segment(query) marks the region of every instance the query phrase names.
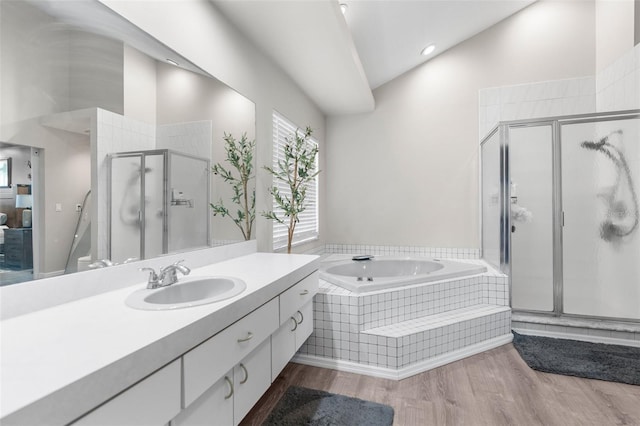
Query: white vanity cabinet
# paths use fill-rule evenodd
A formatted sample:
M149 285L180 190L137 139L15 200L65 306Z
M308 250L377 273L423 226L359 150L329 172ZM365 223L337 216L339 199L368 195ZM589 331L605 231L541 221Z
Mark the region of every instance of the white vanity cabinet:
M156 425L187 426L213 425L230 426L239 424L253 406L268 389L273 381L313 331L313 316L312 299L318 290L318 272L316 271L256 309L184 354L178 359L105 403L78 420L74 425Z
M181 398L180 385L181 362L179 359L164 367L115 397L75 422L72 426L99 425L164 425L180 411L181 406L180 402Z

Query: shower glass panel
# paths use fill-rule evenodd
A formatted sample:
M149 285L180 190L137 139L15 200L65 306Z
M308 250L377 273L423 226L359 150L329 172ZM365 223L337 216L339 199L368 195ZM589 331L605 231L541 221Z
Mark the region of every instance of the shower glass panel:
M208 246L209 236L209 160L195 157L166 149L110 154L110 188L109 257L114 262L119 263L131 258L146 259L163 254Z
M640 319L640 235L638 195L640 178L640 119L636 117L628 119L612 119L587 122L569 122L561 125L562 176L562 204L564 215L563 242L563 296L565 313L592 316L631 319Z
M500 250L500 222L501 218L500 179L501 160L500 149L500 135L497 130L489 138L485 140L481 146L481 155L482 159L481 172L482 185L481 189L482 195L481 201L482 217L482 255L483 259L497 268L500 268L501 263Z
M170 252L180 251L189 248L204 247L208 245L208 228L209 218L208 213L209 207L207 202L209 190L209 162L203 159L172 153L169 158L170 182L169 195L170 199L168 214L168 248Z
M110 193L110 239L111 259L115 259L115 253L120 261L129 258L141 258L141 249L140 206L142 170L142 156L135 157L111 157L110 180L111 184Z
M165 189L165 159L163 153L144 155L145 176L144 183L144 197L143 214L144 220L142 224L144 227L144 258L155 257L166 252L164 225L164 209L165 201L164 197Z
M540 315L547 320L553 317L573 317L590 319L640 322L640 109L549 118L503 122L482 141L482 240L483 258L494 265L500 260L501 271L509 274L511 305L514 311ZM497 187L499 194L493 195Z
M511 253L512 307L520 310L554 311L553 228L553 164L552 151L553 126L550 122L541 125L509 128L508 138L509 142L510 195Z

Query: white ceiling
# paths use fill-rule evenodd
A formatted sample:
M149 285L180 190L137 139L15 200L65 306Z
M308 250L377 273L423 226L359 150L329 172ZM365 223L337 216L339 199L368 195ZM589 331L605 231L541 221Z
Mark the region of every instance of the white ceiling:
M391 80L407 71L488 28L530 4L533 0L385 0L380 1L366 0L340 0L348 6L345 16L371 88L375 88ZM430 56L420 56L421 49L433 43L437 48Z
M349 6L344 17L340 11L338 0L212 0L216 7L255 44L272 59L304 90L327 115L335 115L365 112L374 109L374 100L370 91L504 19L536 0L339 0ZM427 58L419 53L427 44L436 44L436 51Z
M309 96L326 114L347 114L373 110L374 100L358 55L337 1L333 0L212 0L215 6L243 33L263 52L278 64Z

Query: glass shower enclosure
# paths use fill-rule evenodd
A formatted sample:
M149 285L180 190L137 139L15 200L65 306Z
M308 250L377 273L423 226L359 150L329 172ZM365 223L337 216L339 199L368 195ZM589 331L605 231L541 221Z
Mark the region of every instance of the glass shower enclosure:
M482 253L485 260L509 275L511 286L511 304L513 311L541 315L635 322L640 322L640 110L507 122L500 123L481 143L481 170Z
M209 160L165 149L109 154L109 196L108 251L110 260L119 263L129 260L150 258L163 254L209 246Z

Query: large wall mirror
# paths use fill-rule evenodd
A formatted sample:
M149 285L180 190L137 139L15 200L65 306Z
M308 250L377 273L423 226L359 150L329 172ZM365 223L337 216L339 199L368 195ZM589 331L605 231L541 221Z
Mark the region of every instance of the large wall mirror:
M255 104L164 46L96 1L79 2L4 0L0 3L1 32L0 69L1 97L0 158L11 158L11 183L0 189L0 212L6 215L0 242L0 285L4 285L98 267L106 264L127 262L188 250L243 241L243 235L229 217L214 216L208 203L221 201L232 207L232 188L210 172L213 164L227 165L224 136L255 138ZM14 241L17 234L25 238L21 246ZM250 190L255 191L255 180L251 182Z

